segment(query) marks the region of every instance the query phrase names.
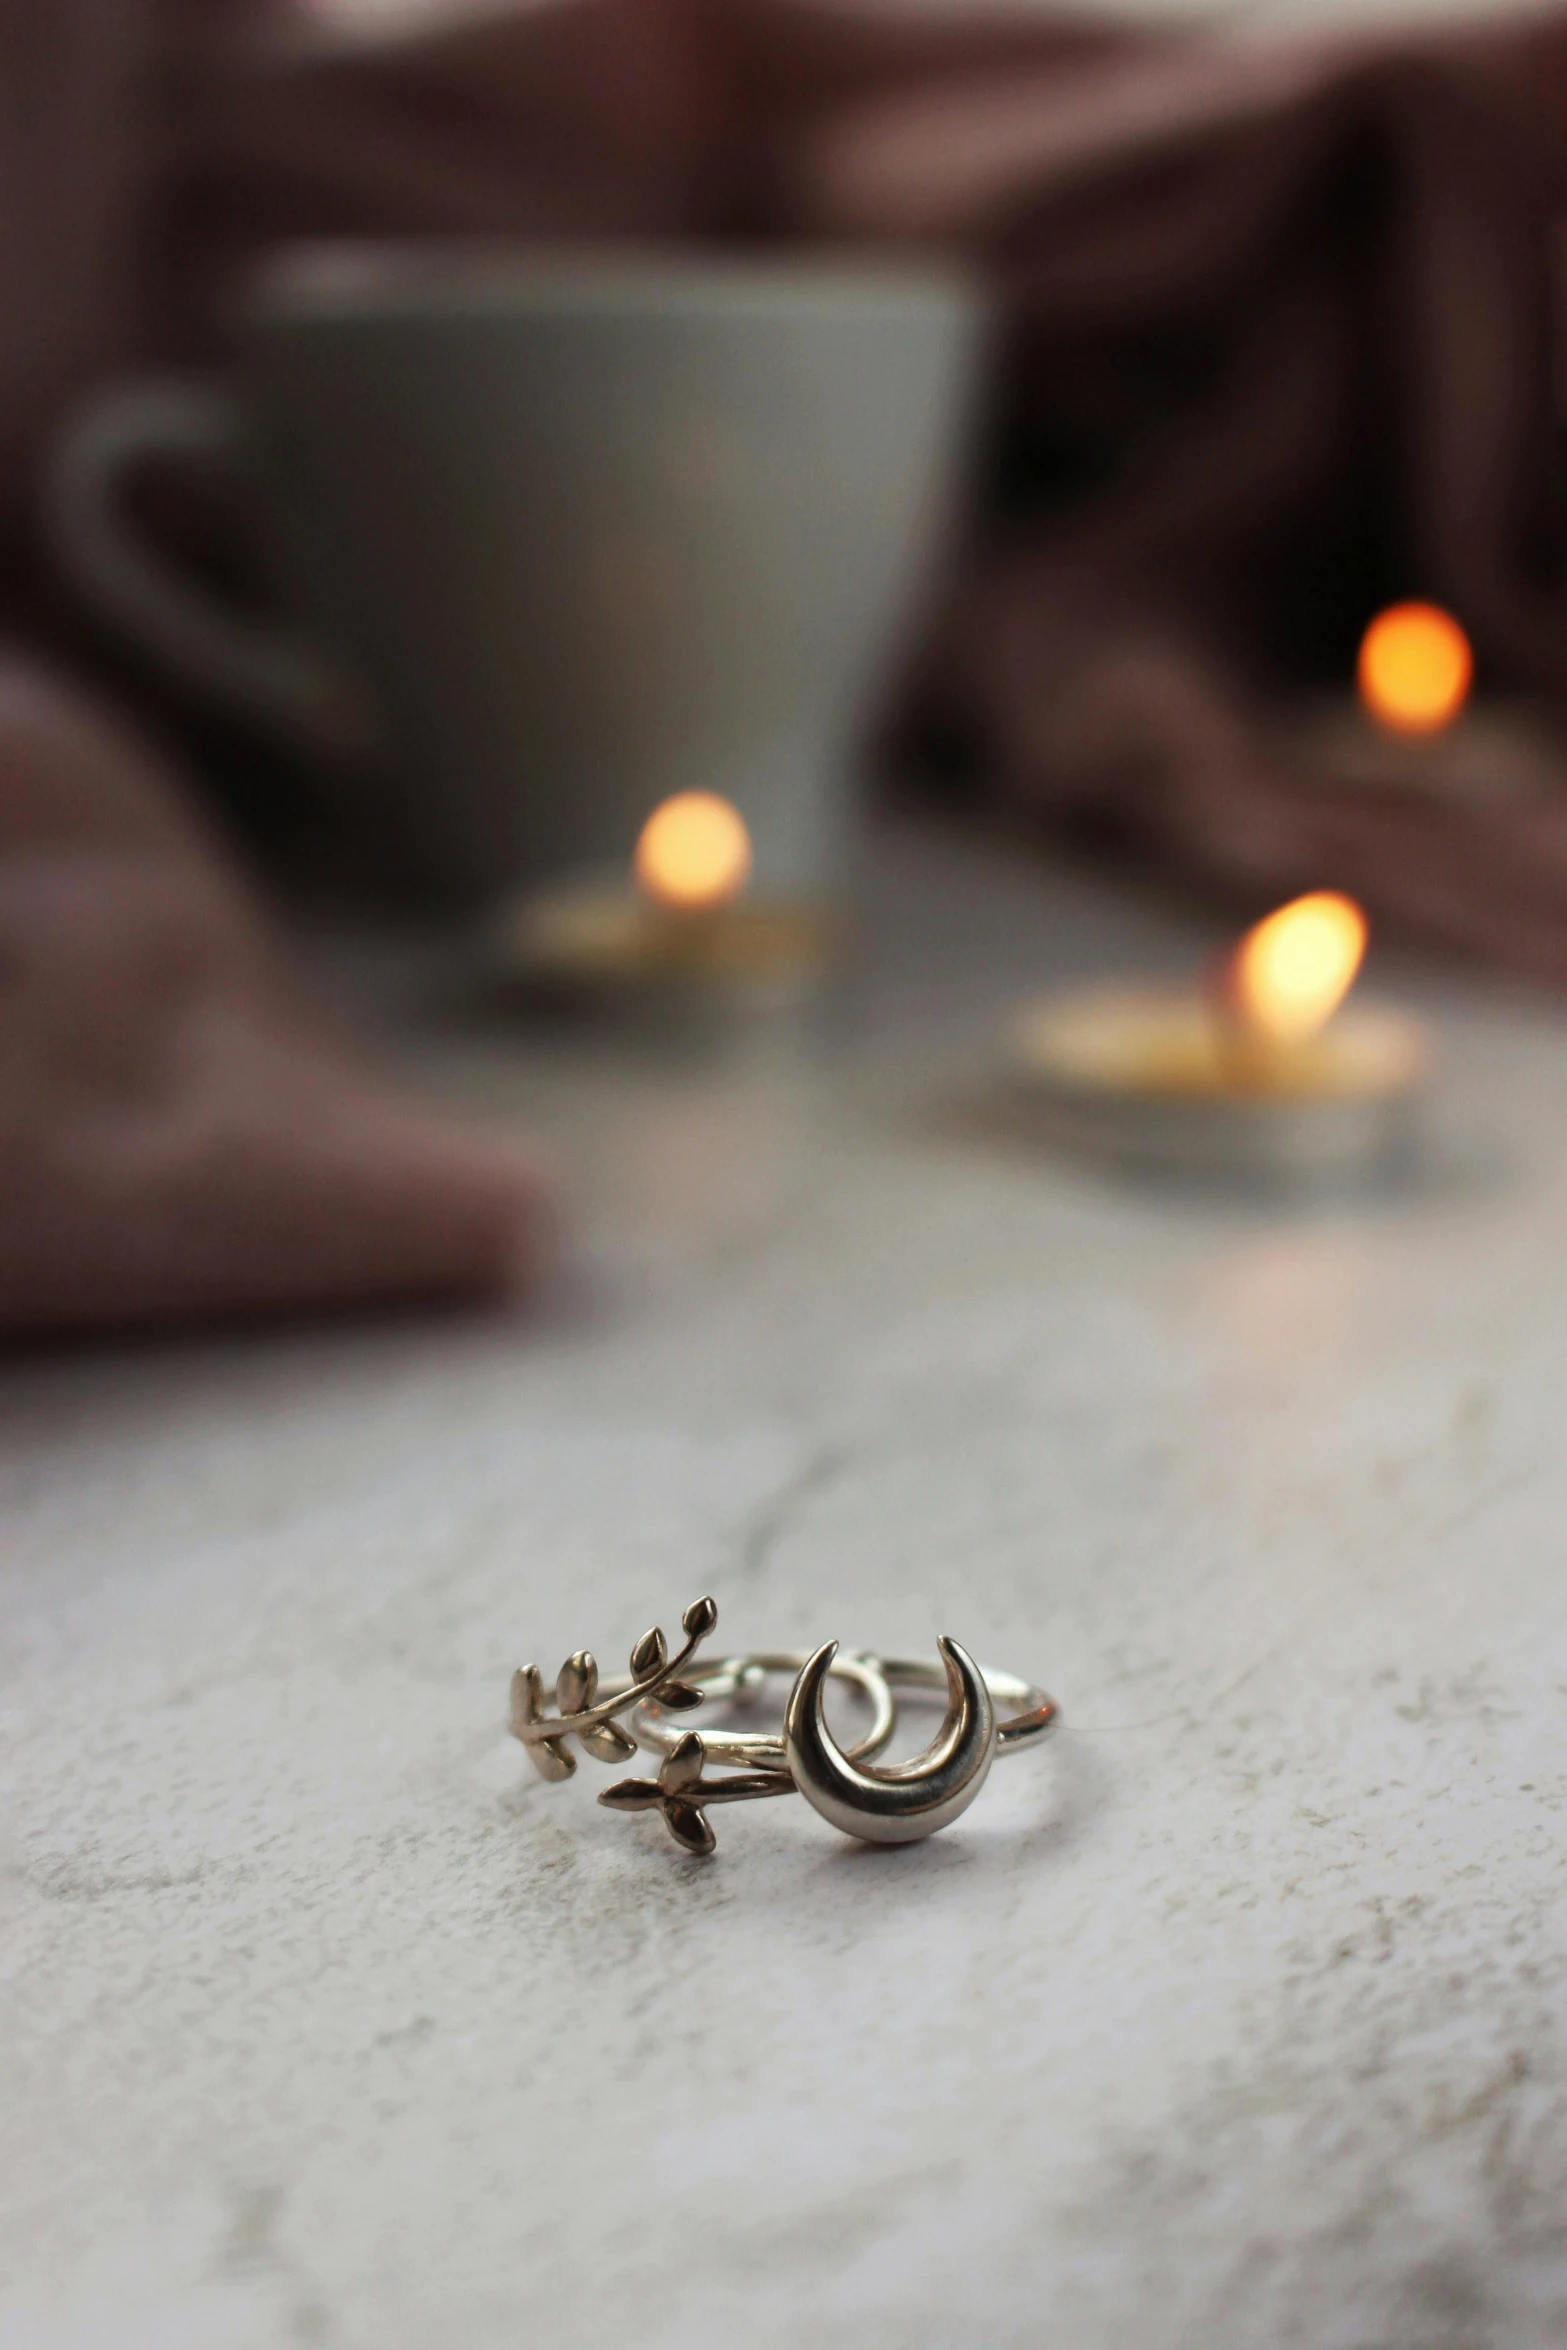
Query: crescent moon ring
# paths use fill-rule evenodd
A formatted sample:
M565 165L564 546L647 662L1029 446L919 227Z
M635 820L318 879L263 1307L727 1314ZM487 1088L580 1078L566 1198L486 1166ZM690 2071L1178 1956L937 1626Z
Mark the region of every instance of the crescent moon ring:
M787 1766L797 1788L818 1813L847 1835L873 1843L901 1843L923 1839L957 1819L979 1793L997 1751L998 1729L993 1702L983 1674L959 1643L943 1635L937 1643L945 1669L948 1695L946 1714L933 1743L920 1755L896 1766L877 1766L851 1762L835 1744L824 1722L823 1691L839 1643L828 1641L805 1662L788 1700L784 1732Z

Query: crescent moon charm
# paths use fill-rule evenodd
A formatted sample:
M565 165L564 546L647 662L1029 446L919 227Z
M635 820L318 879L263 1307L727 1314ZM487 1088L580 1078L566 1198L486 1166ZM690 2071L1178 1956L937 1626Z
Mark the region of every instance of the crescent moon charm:
M948 1707L940 1731L925 1753L896 1766L879 1767L849 1762L833 1740L824 1721L822 1693L839 1643L828 1641L804 1665L791 1693L785 1717L785 1750L793 1783L817 1812L846 1834L873 1843L900 1843L924 1838L953 1822L979 1794L997 1749L997 1726L993 1703L983 1675L959 1643L943 1635L937 1643L947 1673Z

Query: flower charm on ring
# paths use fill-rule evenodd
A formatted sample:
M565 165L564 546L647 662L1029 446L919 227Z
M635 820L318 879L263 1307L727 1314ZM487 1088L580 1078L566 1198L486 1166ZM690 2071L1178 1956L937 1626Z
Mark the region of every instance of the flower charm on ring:
M657 1779L623 1779L602 1792L598 1801L616 1810L658 1810L675 1842L703 1857L716 1847L706 1807L800 1792L817 1812L846 1834L873 1843L902 1843L929 1836L958 1818L978 1795L997 1754L1038 1743L1058 1726L1058 1707L1043 1691L1008 1674L981 1669L954 1640L940 1638L940 1664L882 1658L868 1652L840 1655L834 1640L809 1655L759 1653L691 1666L697 1647L717 1626L717 1606L709 1596L692 1603L681 1620L687 1643L672 1660L656 1626L634 1644L629 1677L601 1687L593 1656L580 1650L563 1664L556 1684L557 1716L544 1713L542 1675L531 1665L513 1675L510 1725L544 1778L559 1781L575 1773L569 1737L602 1762L625 1761L642 1745L664 1757ZM666 1729L662 1717L706 1702L749 1697L769 1672L795 1675L780 1736L720 1728L703 1735ZM941 1728L922 1754L897 1765L876 1763L896 1724L896 1688L946 1696ZM871 1727L845 1752L826 1727L823 1700L830 1676L850 1686L871 1709ZM709 1777L709 1766L720 1761L750 1766ZM998 1701L1020 1708L1003 1721L997 1718ZM630 1713L629 1732L614 1717Z

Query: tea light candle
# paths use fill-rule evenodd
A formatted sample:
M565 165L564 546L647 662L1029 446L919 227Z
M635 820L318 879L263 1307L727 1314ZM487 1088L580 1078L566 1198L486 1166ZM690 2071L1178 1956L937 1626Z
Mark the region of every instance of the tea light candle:
M1015 1071L1062 1139L1114 1158L1279 1180L1374 1172L1406 1152L1429 1063L1428 1039L1421 1023L1387 1006L1341 1006L1356 976L1366 943L1366 920L1354 902L1334 892L1315 892L1278 910L1250 931L1202 984L1182 991L1120 988L1085 991L1044 1002L1022 1015L1014 1039Z
M1412 741L1439 735L1456 720L1468 700L1473 678L1473 654L1463 629L1451 615L1428 603L1410 602L1387 609L1372 622L1363 637L1357 664L1357 682L1362 705L1375 723L1389 733Z
M708 994L789 986L819 971L830 947L830 923L821 909L748 897L753 852L746 824L730 801L706 791L687 791L662 802L648 818L637 841L629 884L590 879L523 899L503 912L495 931L496 958L506 974L538 991L565 995L645 998L666 992Z
M1304 711L1281 745L1304 786L1346 790L1358 797L1422 797L1465 810L1559 796L1563 754L1561 741L1528 704L1471 701L1474 660L1466 634L1456 618L1430 603L1408 602L1388 609L1371 621L1360 646L1356 675L1358 707L1345 696Z

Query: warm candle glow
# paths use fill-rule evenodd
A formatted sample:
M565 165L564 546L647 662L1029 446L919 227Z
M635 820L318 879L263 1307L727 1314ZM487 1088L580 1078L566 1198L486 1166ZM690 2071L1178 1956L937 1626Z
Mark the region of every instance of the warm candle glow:
M1236 950L1231 975L1234 1008L1249 1030L1280 1043L1297 1043L1315 1034L1328 1020L1352 986L1366 947L1367 922L1360 908L1348 897L1327 891L1308 894L1275 911L1248 932Z
M1469 694L1473 668L1470 645L1458 622L1435 606L1413 602L1393 607L1379 616L1367 631L1359 655L1358 680L1362 700L1373 717L1390 731L1408 735L1434 734L1449 725L1461 710Z
M663 802L648 819L637 842L634 863L637 880L648 895L668 907L691 912L717 908L743 892L751 873L752 853L748 831L738 811L724 798L704 791L686 791Z

